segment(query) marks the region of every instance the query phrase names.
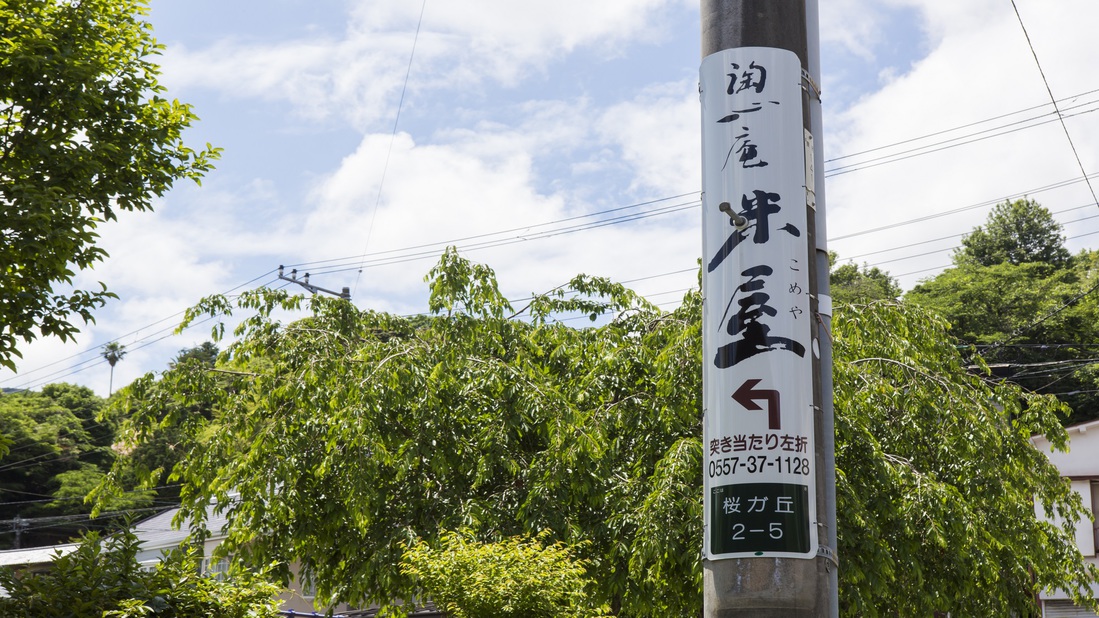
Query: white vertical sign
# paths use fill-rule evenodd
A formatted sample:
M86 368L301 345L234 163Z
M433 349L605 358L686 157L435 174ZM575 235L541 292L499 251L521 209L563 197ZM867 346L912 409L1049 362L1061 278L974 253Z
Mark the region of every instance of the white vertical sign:
M809 280L810 263L807 238L805 135L803 126L801 65L795 53L777 48L736 48L706 56L701 65L703 172L703 325L705 557L709 560L758 556L813 558L818 547L814 447L813 374Z

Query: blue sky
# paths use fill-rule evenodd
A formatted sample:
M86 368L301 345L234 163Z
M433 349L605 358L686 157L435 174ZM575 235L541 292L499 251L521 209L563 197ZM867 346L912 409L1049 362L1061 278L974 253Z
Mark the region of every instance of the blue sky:
M42 339L26 346L18 374L0 373L0 387L36 387L52 381L77 382L106 395L109 369L97 354L103 343L117 339L131 351L116 367L115 385L164 367L174 353L208 338L202 327L168 337L181 311L206 295L276 281L273 271L280 264L300 264L322 288L351 287L357 306L410 314L425 310L424 276L447 241L455 241L469 257L495 267L506 295L518 298L554 287L580 271L626 281L655 302L671 307L694 282L699 248L699 8L696 0L560 0L550 4L492 0L249 1L153 0L149 19L166 50L161 59L168 95L192 103L201 119L187 136L196 146L208 141L225 149L222 159L199 187L183 181L148 213L130 215L100 230L111 259L80 277L84 284L104 281L119 295L72 344ZM1098 246L1099 216L1061 126L1050 114L1049 97L1009 0L829 0L820 6L826 160L826 169L856 164L827 180L828 235L839 256L883 267L908 288L947 265L959 235L981 223L996 200L1028 194L1058 214L1073 251ZM1015 0L1056 98L1099 90L1099 56L1091 32L1099 17L1095 0ZM1090 93L1063 103L1072 140L1088 173L1099 172L1099 93ZM544 238L546 230L644 213L649 217ZM425 244L422 257L379 266ZM1034 107L1029 111L944 134L940 132ZM487 240L499 246L475 249L471 243ZM905 158L880 165L887 154Z

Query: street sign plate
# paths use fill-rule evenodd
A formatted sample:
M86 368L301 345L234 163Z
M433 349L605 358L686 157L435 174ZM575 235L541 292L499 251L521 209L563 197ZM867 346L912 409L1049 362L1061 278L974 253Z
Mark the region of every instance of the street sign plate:
M705 555L709 560L755 556L813 558L817 544L813 393L813 351L809 291L808 217L801 63L792 51L770 48L738 48L719 52L703 59L701 71L703 158L703 286Z

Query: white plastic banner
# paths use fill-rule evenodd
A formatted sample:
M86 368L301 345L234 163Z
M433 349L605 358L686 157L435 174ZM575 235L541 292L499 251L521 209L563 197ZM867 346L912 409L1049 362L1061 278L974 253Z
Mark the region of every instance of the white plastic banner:
M737 48L706 57L701 64L703 171L703 324L705 557L711 560L754 556L812 558L817 552L812 356L816 349L811 340L809 289L810 262L807 239L806 134L803 128L801 64L794 52L772 48Z

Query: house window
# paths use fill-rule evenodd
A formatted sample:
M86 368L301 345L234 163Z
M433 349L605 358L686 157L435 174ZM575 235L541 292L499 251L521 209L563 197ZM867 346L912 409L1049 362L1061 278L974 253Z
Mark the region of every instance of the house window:
M224 581L228 578L229 562L229 558L221 558L217 560L204 559L202 563L202 574L218 581Z
M1091 503L1090 505L1094 520L1093 523L1093 543L1095 552L1099 555L1099 481L1093 480L1090 485L1091 492Z
M302 597L310 599L316 597L316 585L312 576L308 576L303 573L299 575L300 590Z

